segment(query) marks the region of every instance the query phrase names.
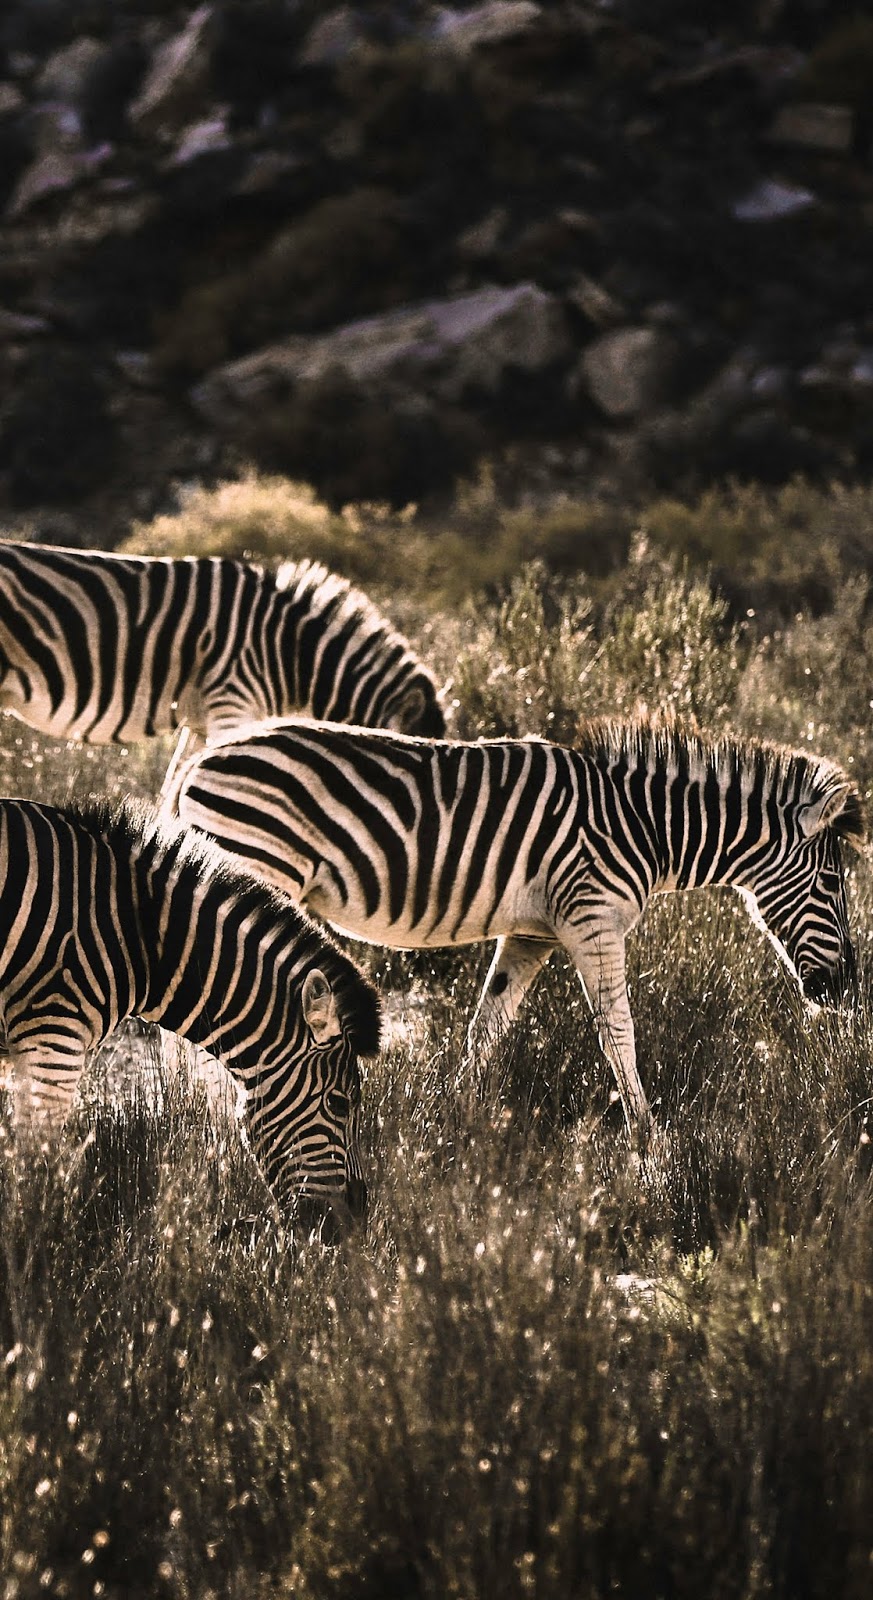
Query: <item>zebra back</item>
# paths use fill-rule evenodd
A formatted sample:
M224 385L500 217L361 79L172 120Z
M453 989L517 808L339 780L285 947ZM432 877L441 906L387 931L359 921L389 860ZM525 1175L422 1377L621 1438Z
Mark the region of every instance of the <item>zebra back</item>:
M319 565L290 563L276 575L253 564L217 557L142 557L0 542L0 705L47 733L99 743L146 737L185 726L207 735L256 719L295 712L378 722L425 732L442 731L443 720L433 679L408 645L363 595Z

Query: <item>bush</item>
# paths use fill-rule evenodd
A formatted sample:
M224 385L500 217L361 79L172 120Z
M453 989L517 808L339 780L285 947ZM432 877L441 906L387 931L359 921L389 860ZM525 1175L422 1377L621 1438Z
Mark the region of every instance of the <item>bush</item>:
M873 505L873 489L832 484L827 490L814 487L799 478L777 489L735 484L708 490L691 505L671 499L656 501L643 510L641 525L654 546L695 566L709 568L739 610L762 610L765 622L789 616L803 606L819 613L832 607L848 574L873 572L869 535Z
M711 727L723 725L732 711L746 651L739 629L728 622L727 607L702 580L687 577L665 562L654 559L644 542L637 542L627 568L611 587L611 598L597 607L579 582L551 580L542 564L530 564L511 585L507 599L493 611L459 656L453 686L459 703L458 722L468 735L545 735L561 742L571 741L581 718L599 715L629 715L641 710L676 712L698 718Z

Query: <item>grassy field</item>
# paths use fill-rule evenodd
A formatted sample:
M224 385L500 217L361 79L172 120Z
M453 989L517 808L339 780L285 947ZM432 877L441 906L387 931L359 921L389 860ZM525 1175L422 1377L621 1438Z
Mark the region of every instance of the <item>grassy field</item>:
M98 1059L59 1159L45 1154L27 1168L0 1154L0 1600L42 1596L260 1600L541 1600L865 1597L873 1585L873 876L866 856L848 863L861 981L857 1007L810 1021L784 972L733 896L711 892L657 901L631 942L630 987L642 1075L666 1138L656 1160L633 1156L577 981L558 959L538 982L512 1039L475 1083L459 1072L464 1029L486 966L487 951L406 957L354 949L385 995L390 1044L366 1070L364 1143L373 1205L369 1229L332 1251L279 1234L265 1212L261 1179L232 1126L191 1075L168 1076L152 1038L132 1042L139 1069L112 1091ZM572 571L565 550L471 491L448 535L364 517L348 567L399 618L446 681L457 732L540 732L570 739L580 715L664 705L716 729L758 732L843 760L868 796L873 782L873 629L860 531L867 502L795 490L795 501L749 497L744 514L772 535L773 563L752 568L735 552L732 584L715 587L707 528L741 526L736 494L691 510L654 506L631 518L620 560ZM164 742L126 752L57 747L7 718L0 724L2 791L61 801L74 789L155 794L169 751ZM251 484L229 512L203 495L171 526L138 530L140 548L260 547L253 531L282 486ZM477 516L489 535L465 583L436 581ZM831 584L800 596L782 571L789 533ZM324 517L312 553L340 561L355 528ZM411 581L398 605L385 555L405 540ZM305 532L286 537L286 553L306 554Z

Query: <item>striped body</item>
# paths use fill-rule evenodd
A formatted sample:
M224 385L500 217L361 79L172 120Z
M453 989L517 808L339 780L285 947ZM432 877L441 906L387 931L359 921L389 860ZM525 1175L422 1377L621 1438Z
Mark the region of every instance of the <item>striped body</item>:
M393 947L435 947L496 938L497 948L474 1023L487 1040L512 1019L528 986L559 944L577 965L630 1120L648 1120L649 1108L639 1079L625 977L625 940L653 893L716 884L738 888L811 999L839 994L855 970L837 835L861 838L860 801L844 773L829 762L754 743L714 742L641 723L593 725L577 748L520 740L440 743L370 731L287 720L223 740L186 765L169 802L187 824L198 827L343 931Z
M236 869L205 842L125 808L114 814L101 807L57 809L22 800L1 800L0 805L0 1013L19 1123L59 1124L68 1109L87 1053L129 1015L151 1020L206 1049L226 1066L245 1092L245 1120L251 1144L281 1202L288 1202L302 1189L317 1202L344 1198L359 1208L365 1196L357 1144L358 1054L374 1053L379 1040L377 996L352 965L288 899Z
M0 705L46 733L98 743L132 741L185 726L207 737L251 720L299 711L309 715L426 734L441 734L445 725L431 674L364 596L318 564L288 563L273 575L254 565L221 558L149 558L0 542Z

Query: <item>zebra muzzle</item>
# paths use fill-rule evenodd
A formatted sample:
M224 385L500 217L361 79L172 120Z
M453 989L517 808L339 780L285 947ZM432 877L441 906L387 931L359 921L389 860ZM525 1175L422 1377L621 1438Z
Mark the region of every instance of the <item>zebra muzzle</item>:
M368 1196L366 1183L360 1179L348 1179L344 1194L325 1196L303 1195L298 1202L295 1211L295 1222L297 1227L308 1236L316 1236L324 1244L337 1244L352 1231L366 1223L368 1211Z
M844 948L841 960L834 966L818 968L802 976L803 996L818 1005L835 1006L847 998L853 997L857 991L857 965L854 947L850 944Z

